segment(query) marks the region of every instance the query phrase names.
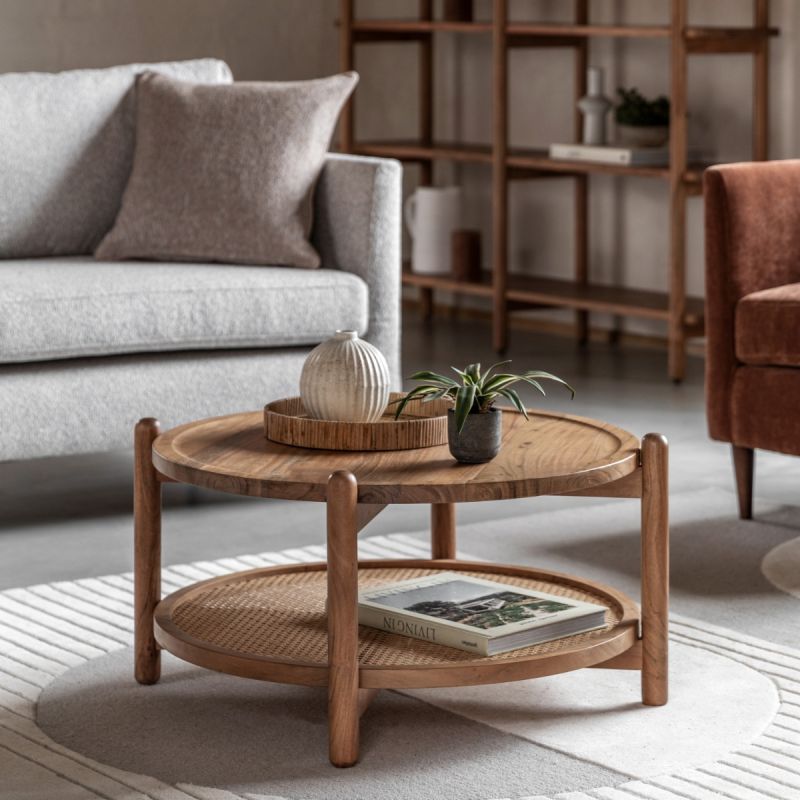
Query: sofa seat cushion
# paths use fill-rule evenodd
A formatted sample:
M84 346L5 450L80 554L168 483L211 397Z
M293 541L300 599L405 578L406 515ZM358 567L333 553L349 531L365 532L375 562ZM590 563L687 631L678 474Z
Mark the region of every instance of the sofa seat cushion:
M87 257L0 261L0 364L116 354L207 349L267 348L318 344L338 329L367 330L368 296L366 282L352 273L328 269L310 271L279 267L138 262L116 263L99 262Z
M739 361L744 364L800 367L800 283L793 283L755 292L744 297L738 302L736 310L735 333L736 354Z

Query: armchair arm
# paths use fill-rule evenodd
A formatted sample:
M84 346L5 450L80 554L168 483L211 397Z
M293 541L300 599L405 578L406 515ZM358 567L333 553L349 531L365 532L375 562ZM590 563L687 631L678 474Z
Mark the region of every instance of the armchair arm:
M730 397L737 362L735 352L735 306L743 296L759 290L800 281L800 160L721 165L707 170L704 177L706 252L706 334L707 338L706 391L709 431L712 438L731 442Z
M331 154L327 159L316 188L312 240L319 252L324 267L345 270L358 275L367 283L369 294L368 328L365 339L379 348L388 360L393 388L400 389L400 297L401 275L401 190L402 172L399 161Z

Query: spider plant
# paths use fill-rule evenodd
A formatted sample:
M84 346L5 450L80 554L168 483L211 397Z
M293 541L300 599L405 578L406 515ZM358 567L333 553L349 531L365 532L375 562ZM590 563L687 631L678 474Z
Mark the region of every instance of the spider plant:
M498 370L512 362L507 360L493 365L483 374L479 363L470 364L463 370L452 367L459 380L431 371L420 371L410 376L409 380L416 381L420 384L396 402L398 406L395 413L396 420L409 401L419 397L425 402L443 398L453 400L456 426L459 435L463 429L469 413L488 413L501 397L507 400L528 419L527 411L513 385L520 383L528 384L545 396L545 392L539 380L550 380L564 385L574 398L575 391L564 380L550 373L539 370L530 370L518 375Z

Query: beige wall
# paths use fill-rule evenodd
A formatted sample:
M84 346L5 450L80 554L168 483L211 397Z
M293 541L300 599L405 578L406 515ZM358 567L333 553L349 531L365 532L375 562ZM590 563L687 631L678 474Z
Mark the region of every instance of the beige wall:
M337 0L2 0L0 7L0 70L48 70L211 55L227 60L238 79L299 79L327 74L337 70ZM657 180L594 177L591 205L592 278L648 288L664 288L667 262L666 186ZM743 56L712 56L693 58L690 71L691 141L723 159L748 158L751 77L750 60ZM570 55L567 51L515 51L511 58L511 142L516 146L536 146L570 138L572 103ZM568 276L572 257L571 193L568 180L546 180L512 185L511 253L515 270ZM438 136L488 142L491 64L488 38L441 36L436 65ZM416 59L412 45L387 45L359 48L358 129L363 136L413 135L416 124ZM800 38L800 4L795 0L772 0L773 19L784 31L772 48L772 157L800 156L800 109L796 44ZM609 94L617 84L635 85L650 94L668 91L668 50L665 42L597 40L592 46L591 63L606 68ZM484 167L438 165L438 182L463 181L468 197L468 224L484 228L488 253L489 183ZM591 0L596 21L666 22L667 0ZM752 0L691 0L693 24L747 24ZM693 293L702 293L702 202L690 200L689 287ZM511 14L517 18L558 19L572 4L566 0L511 0ZM415 0L359 0L360 15L401 16L414 12ZM475 0L479 17L489 15L490 0ZM414 168L408 170L407 184L413 184Z
M284 79L313 77L335 71L338 57L335 21L336 0L1 0L0 5L0 71L49 70L104 66L122 63L214 56L227 60L238 79Z

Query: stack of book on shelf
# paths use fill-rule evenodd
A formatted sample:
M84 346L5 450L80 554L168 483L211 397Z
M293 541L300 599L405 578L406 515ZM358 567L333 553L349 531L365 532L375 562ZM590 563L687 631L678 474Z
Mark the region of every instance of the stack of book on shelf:
M605 627L606 607L573 599L452 572L444 572L430 576L398 582L363 591L359 594L359 623L368 626L487 656L493 655Z
M668 147L631 147L623 145L593 145L556 143L549 146L549 157L554 160L575 161L628 166L653 167L664 167L669 165L670 155ZM688 154L689 162L702 161L702 154L697 150L691 147Z

